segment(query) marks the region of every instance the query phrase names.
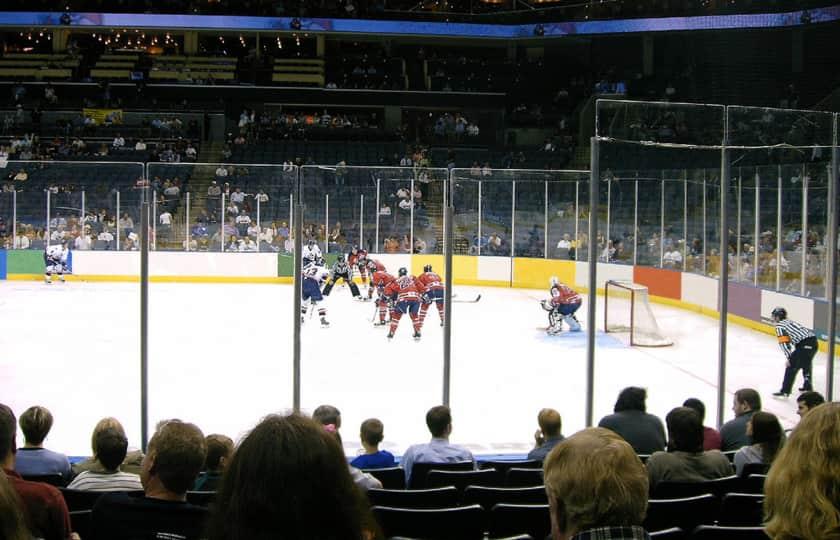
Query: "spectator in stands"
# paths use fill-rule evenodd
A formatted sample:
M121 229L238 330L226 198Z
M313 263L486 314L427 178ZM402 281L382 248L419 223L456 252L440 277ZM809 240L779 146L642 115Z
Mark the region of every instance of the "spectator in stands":
M246 194L242 191L240 187L236 187L233 193L230 194L230 200L237 205L241 207L245 200Z
M241 442L228 467L225 480L219 492L209 531L209 540L229 540L235 538L338 538L350 540L367 540L378 536L368 505L354 486L340 444L314 421L298 414L286 416L271 415L263 419Z
M815 407L824 403L826 403L824 397L819 393L815 391L806 391L797 396L797 413L802 419Z
M543 408L538 414L538 424L539 428L534 435L536 444L535 448L528 453L527 457L532 460L543 461L551 450L558 444L564 440L562 433L562 421L560 413L554 409L548 408Z
M41 406L32 406L23 413L19 420L20 426L25 438L25 443L23 447L18 449L15 466L15 471L24 476L60 474L65 481L69 481L71 474L71 469L67 456L44 448L43 444L53 425L53 416L49 410Z
M768 473L764 486L765 499L764 504L766 533L774 540L805 539L836 539L840 530L840 512L838 508L838 494L840 490L840 461L836 458L840 453L840 403L830 402L816 407L804 416L776 458Z
M228 171L223 165L219 165L216 169L215 171L215 175L217 179L223 179L227 177L228 175Z
M384 437L384 427L381 421L375 418L365 420L361 425L360 432L360 438L364 453L351 461L351 465L359 469L386 468L395 466L395 460L393 454L385 450L380 450L379 445L382 441Z
M133 232L134 227L134 223L132 219L126 211L118 221L118 225L122 232L124 237L126 237Z
M115 149L121 149L125 147L125 140L122 136L122 135L118 133L113 140L111 146Z
M641 526L645 515L648 499L648 478L643 465L630 446L616 434L604 428L588 428L573 435L556 446L547 456L544 466L545 486L549 501L553 540L613 539L618 540L641 540L650 538Z
M401 466L405 469L406 483L410 484L411 473L414 463L441 463L463 461L475 461L472 454L467 448L449 443L449 437L452 431L452 422L450 408L442 405L430 408L426 415L426 424L432 436L430 443L417 444L410 446L405 452L401 461Z
M147 149L147 145L141 137L135 144L134 150L138 151L146 151Z
M663 267L673 269L682 269L682 263L683 259L682 254L677 245L673 245L671 249L664 252L663 257Z
M71 526L68 509L62 495L58 489L46 483L25 481L15 470L16 452L16 436L17 428L15 415L8 406L0 403L0 465L22 504L23 511L32 537L41 538L45 540L66 540L71 537L78 540L78 536L70 533Z
M193 489L197 491L216 491L220 485L223 473L230 461L234 451L234 443L229 437L219 434L210 434L205 439L207 449L207 453L202 473L197 478Z
M20 500L18 496L5 473L0 469L0 517L0 538L7 540L31 540L32 536L27 528Z
M192 142L188 142L186 147L184 151L185 160L193 162L197 160L197 151Z
M677 407L669 412L666 418L668 433L668 452L658 451L653 453L646 463L652 493L659 483L667 481L690 482L697 482L730 476L732 472L730 461L718 450L703 451L703 426L699 416L695 410L688 407Z
M210 198L219 198L221 195L221 188L215 180L212 180L210 185L207 190L207 196Z
M97 450L96 441L97 436L101 431L112 428L123 434L125 433L124 428L116 418L108 417L99 421L95 426L92 433L91 442L93 457L83 461L72 464L73 474L78 475L84 471L105 472L108 471L103 464L97 459L96 454ZM144 456L140 450L128 451L120 466L120 470L137 474L140 472L142 460Z
M252 222L251 218L244 209L239 211L239 213L236 217L235 220L237 231L238 236L243 237L248 237L248 229Z
M721 427L721 450L726 451L737 450L752 443L747 431L747 424L752 415L761 410L761 399L759 394L755 389L745 388L735 392L733 400L733 405L732 409L735 415L734 419L727 422Z
M734 454L734 463L737 475L742 476L746 464L758 464L771 465L784 441L784 435L782 427L775 415L762 411L757 411L750 419L747 424L747 435L752 439L752 444L741 448Z
M703 429L703 450L720 450L721 446L721 437L719 432L712 427L704 426ZM703 402L696 398L688 398L683 404L684 407L688 407L694 410L699 415L701 423L704 421L705 415L705 406Z
M661 419L651 414L646 413L646 390L638 387L627 387L620 392L614 407L614 414L603 417L599 423L599 427L607 428L617 433L627 441L638 454L648 454L665 449L665 431Z
M143 489L139 475L120 471L120 466L127 454L127 438L121 427L111 426L95 432L93 441L94 451L94 457L101 465L103 470L87 470L82 472L69 484L68 489L72 489L92 491L130 491Z
M205 459L206 446L203 434L195 425L176 420L169 420L161 423L148 444L148 453L144 458L140 477L145 493L145 497L131 497L124 493L114 493L103 495L93 507L93 538L101 540L122 537L182 537L189 540L203 538L206 509L186 503L186 492L192 487Z
M54 105L58 103L58 98L54 88L51 84L48 83L44 90L44 98L46 102L50 105Z
M321 405L313 411L312 419L323 426L325 431L331 434L337 441L340 447L342 444L342 439L340 434L341 420L341 413L337 408L331 405ZM352 465L348 465L353 481L360 489L365 490L372 488L382 488L381 482L371 475L363 472Z

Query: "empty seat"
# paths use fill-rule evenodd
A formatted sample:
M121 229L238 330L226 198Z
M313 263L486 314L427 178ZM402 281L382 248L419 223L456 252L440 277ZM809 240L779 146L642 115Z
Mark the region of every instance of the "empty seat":
M707 494L694 497L674 499L649 500L644 526L646 530L651 531L663 530L673 527L678 527L688 531L693 530L697 525L706 524L714 524L716 519L719 505L718 500L714 495Z
M379 480L385 489L398 490L405 489L406 485L405 478L405 471L400 467L387 467L389 468L367 469L363 469L363 472L371 474Z
M82 538L91 538L92 526L92 510L88 509L86 510L70 511L69 513L71 525L71 530L76 533Z
M551 532L551 526L549 508L548 504L540 505L497 504L492 509L490 514L489 533L491 537L500 537L521 534L527 534L536 539L543 539Z
M459 497L459 491L455 487L450 486L433 489L409 490L371 489L366 493L372 506L382 506L404 508L424 509L453 507L457 505Z
M547 496L543 486L518 488L488 487L484 486L468 486L464 491L461 499L463 504L478 504L489 511L497 504L503 503L510 504L547 504Z
M650 538L658 540L681 540L685 539L686 535L685 531L678 527L673 527L668 529L657 531L649 532Z
M495 469L474 470L466 471L450 471L433 469L427 474L426 486L429 488L448 486L453 486L457 488L459 492L463 492L466 487L470 485L483 486L500 486L502 481L498 473Z
M766 540L769 538L761 527L735 527L721 526L703 525L696 528L689 537L690 540Z
M439 509L411 509L376 506L372 508L373 513L382 530L386 537L400 536L420 538L431 540L482 540L484 531L484 511L478 504L469 506Z
M692 497L708 493L714 495L720 499L725 493L734 492L738 492L742 484L741 479L737 475L723 478L698 482L662 482L657 485L653 491L652 498L658 499L681 498Z
M208 506L215 500L217 492L215 491L188 491L186 495L188 503L196 505L201 506Z
M763 506L764 496L760 494L742 493L727 493L723 498L718 524L728 526L735 526L756 527L763 525Z
M59 488L62 494L69 511L91 510L96 501L106 492L69 489L65 488ZM143 496L143 490L129 491L128 493L132 495Z
M524 468L512 468L507 471L505 478L505 486L510 487L524 487L543 486L543 473L542 469Z
M422 489L426 487L427 474L433 469L438 470L472 470L475 464L471 461L461 461L459 462L438 463L420 462L414 463L411 470L411 476L408 484L409 489Z
M479 469L487 469L492 468L497 470L503 477L509 469L514 468L537 469L542 469L542 462L535 460L502 461L495 460L485 461L479 462Z
M753 474L758 475L765 475L768 473L770 466L769 464L759 463L749 463L744 465L741 473L741 477L748 477Z
M764 483L766 479L766 475L762 474L752 474L743 480L742 487L739 491L749 493L760 494L764 492Z
M23 479L29 481L46 483L58 487L62 487L67 484L61 474L45 474L43 475L22 475Z

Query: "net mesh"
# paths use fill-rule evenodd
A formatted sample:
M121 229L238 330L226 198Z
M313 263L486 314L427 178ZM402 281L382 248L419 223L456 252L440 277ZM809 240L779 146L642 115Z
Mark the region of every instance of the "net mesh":
M605 332L630 333L630 344L634 346L656 347L673 345L673 341L662 334L650 305L648 288L646 286L628 282L608 281L605 287Z

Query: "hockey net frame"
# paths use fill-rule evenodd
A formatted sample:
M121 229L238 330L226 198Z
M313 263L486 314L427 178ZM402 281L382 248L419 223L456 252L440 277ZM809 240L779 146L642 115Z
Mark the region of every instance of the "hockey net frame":
M605 283L604 292L604 333L620 333L625 332L630 334L630 345L644 347L665 347L673 345L673 341L665 336L660 329L650 306L648 287L643 285L627 281L609 280ZM610 324L610 306L609 301L611 288L621 290L624 297L628 299L630 303L628 307L630 314L629 325ZM649 330L644 332L639 332L638 314L647 319L645 323ZM637 309L641 312L637 314Z

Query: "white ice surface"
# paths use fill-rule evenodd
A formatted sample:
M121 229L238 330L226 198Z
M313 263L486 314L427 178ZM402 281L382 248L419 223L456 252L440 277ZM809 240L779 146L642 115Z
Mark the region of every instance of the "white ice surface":
M45 445L69 455L89 455L91 429L100 418L113 415L125 425L132 447L140 444L139 284L120 283L53 283L0 281L0 400L20 415L29 405L42 404L52 411L56 420ZM205 432L240 437L266 413L287 411L292 405L292 286L286 285L150 284L149 367L149 426L168 417L194 422ZM551 406L561 412L567 435L585 426L586 331L549 337L541 330L548 322L537 301L546 291L456 286L459 301L482 295L480 303L454 303L451 399L454 442L469 445L476 454L523 453L531 448L538 409ZM346 287L337 287L326 303L331 327L322 330L316 316L305 321L302 338L302 409L310 411L323 402L333 404L342 411L342 431L348 456L358 452L358 427L365 418L379 417L385 424L385 447L400 455L408 445L429 439L424 418L427 409L443 401L442 331L436 310L430 311L421 342L413 341L407 317L390 343L385 329L372 327L373 304L353 301ZM660 327L676 344L672 347L649 349L627 347L627 335L603 334L602 298L597 317L594 421L611 412L616 395L624 386L637 385L648 388L648 411L662 416L691 396L707 403L707 426L716 422L717 355L718 339L717 320L680 309L652 305ZM726 386L728 395L743 386L760 390L766 409L778 415L786 428L796 424L795 401L771 398L781 381L785 361L772 336L730 324ZM825 355L819 354L814 363L816 389L825 388ZM724 420L731 418L731 397L727 397ZM585 327L586 299L578 315Z

